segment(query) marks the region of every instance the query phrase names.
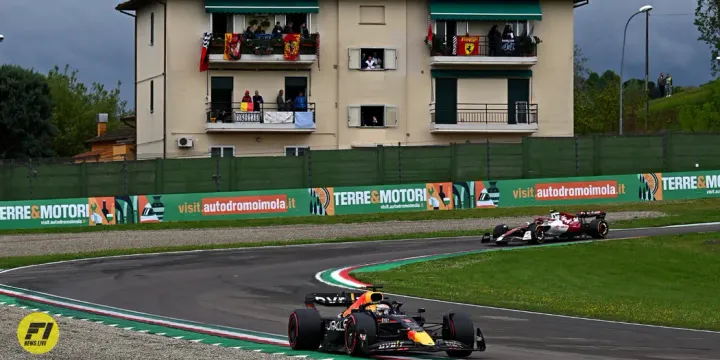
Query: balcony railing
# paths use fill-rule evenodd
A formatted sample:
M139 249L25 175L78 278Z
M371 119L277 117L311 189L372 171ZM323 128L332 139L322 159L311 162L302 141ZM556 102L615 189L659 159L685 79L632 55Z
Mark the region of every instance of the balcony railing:
M275 104L260 104L260 109L252 109L255 111L245 111L241 103L225 103L213 102L207 104L207 123L230 123L261 124L294 124L299 126L315 124L315 103L307 103L307 109L302 109L297 108L292 104L282 104L282 107Z
M458 103L456 107L447 109L437 108L435 103L430 104L431 119L432 123L447 125L459 124L498 125L529 125L538 123L538 105L524 102L517 102L514 107L507 104L488 104L466 103Z
M242 40L240 47L241 54L246 55L284 55L284 45L283 35L275 36L271 34L255 34L252 39L244 34L239 34ZM315 33L305 37L301 37L299 55L317 55L319 33ZM209 53L212 55L224 54L225 46L225 33L214 33L210 44Z
M432 40L431 52L431 56L483 56L506 57L537 57L537 45L540 41L536 37L526 36L518 36L513 39L497 39L492 43L487 36L472 36L456 36L449 38L434 36ZM470 48L466 47L467 44Z

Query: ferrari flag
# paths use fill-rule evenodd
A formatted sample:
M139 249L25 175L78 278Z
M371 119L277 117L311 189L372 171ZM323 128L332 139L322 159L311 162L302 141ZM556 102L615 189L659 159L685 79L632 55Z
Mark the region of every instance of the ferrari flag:
M466 37L456 36L455 38L457 43L456 50L455 54L459 56L468 56L479 55L479 36L474 36Z
M300 34L286 34L284 37L284 58L287 60L297 60L299 56L300 40Z
M224 60L239 60L241 56L240 46L241 47L242 40L239 34L233 33L225 33L225 41Z

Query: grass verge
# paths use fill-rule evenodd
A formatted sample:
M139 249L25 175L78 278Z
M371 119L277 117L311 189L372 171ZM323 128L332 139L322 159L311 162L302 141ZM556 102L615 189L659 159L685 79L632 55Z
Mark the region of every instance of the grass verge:
M629 322L720 331L720 252L720 232L600 242L518 251L492 252L406 265L383 272L355 273L355 277L364 282L384 285L386 291L421 297L517 309Z
M486 208L431 212L427 211L328 216L316 216L254 219L156 223L150 224L134 224L103 227L70 227L4 230L0 231L1 235L48 233L76 233L102 231L189 229L272 226L285 225L310 225L381 222L386 221L414 221L525 216L544 214L552 207L546 206L527 207ZM628 211L659 211L670 215L665 217L619 221L613 223L614 228L663 226L699 222L720 221L720 213L715 210L720 207L720 199L701 199L697 200L613 204L556 206L558 209L569 212L600 208L609 212Z
M128 255L203 250L229 249L250 248L268 246L280 246L310 244L389 240L419 239L441 237L477 236L486 233L487 229L452 231L443 231L424 233L412 233L359 237L324 239L314 239L283 241L250 242L238 243L211 244L141 248L104 250L89 252L7 257L0 257L0 269L7 269L25 266L61 261L100 257Z

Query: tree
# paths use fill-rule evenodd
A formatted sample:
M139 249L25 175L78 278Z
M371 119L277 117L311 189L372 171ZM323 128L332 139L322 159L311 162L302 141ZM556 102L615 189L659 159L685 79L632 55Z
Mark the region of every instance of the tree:
M52 109L52 102L47 81L43 75L21 67L12 65L2 65L0 69L0 158L6 159L19 158L35 158L53 156L53 151L51 147L52 139L58 129L51 123Z
M697 0L697 4L695 12L695 19L694 23L700 33L698 40L705 41L711 48L711 68L713 76L720 73L720 67L716 59L720 54L720 0Z
M60 157L70 157L86 151L85 141L97 136L96 117L98 113L105 113L109 114L108 129L112 129L120 125L119 119L126 114L126 102L120 100L120 82L117 83L117 87L109 91L101 84L93 83L89 88L77 79L78 70L68 71L70 66L66 65L62 73L57 65L49 72L47 77L54 105L53 109L52 120L59 131L53 142L53 147Z

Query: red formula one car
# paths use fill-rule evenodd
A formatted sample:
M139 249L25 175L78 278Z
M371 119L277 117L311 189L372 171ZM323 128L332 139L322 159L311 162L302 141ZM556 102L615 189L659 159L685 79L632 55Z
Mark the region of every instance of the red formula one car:
M482 239L483 243L493 242L499 245L503 245L519 241L526 243L541 244L550 239L567 240L575 240L585 238L592 238L597 239L606 237L609 231L609 226L605 219L607 213L603 211L582 211L575 214L571 214L550 210L550 217L538 217L533 222L529 222L511 229L505 224L496 225L492 234L486 233Z

